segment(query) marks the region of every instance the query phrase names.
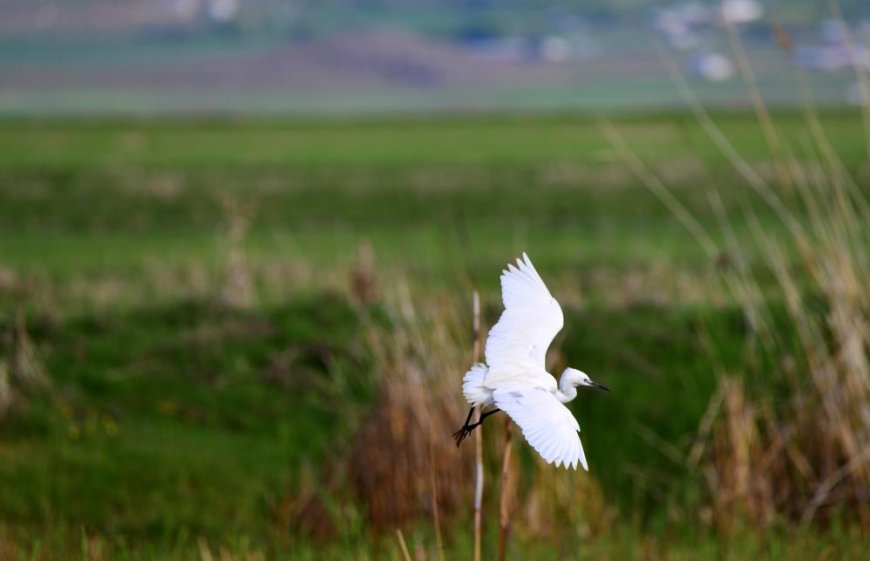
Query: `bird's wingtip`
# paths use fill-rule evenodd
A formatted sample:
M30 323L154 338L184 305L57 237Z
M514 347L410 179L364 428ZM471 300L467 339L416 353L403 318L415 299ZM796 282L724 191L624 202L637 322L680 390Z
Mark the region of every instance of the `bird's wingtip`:
M522 260L526 266L533 268L534 268L529 257L525 251L523 251L522 254Z

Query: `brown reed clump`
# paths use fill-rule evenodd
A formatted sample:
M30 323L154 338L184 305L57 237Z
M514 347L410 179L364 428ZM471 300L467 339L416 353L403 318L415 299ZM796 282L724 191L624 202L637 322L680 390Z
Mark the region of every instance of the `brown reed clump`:
M737 378L723 378L702 432L710 436L706 455L697 447L692 461L699 461L711 494L717 526L729 530L742 518L762 527L782 517L802 522L825 521L838 510L870 524L870 303L870 273L867 202L831 151L819 174L808 174L803 167L785 165L793 191L783 196L781 209L789 229L786 239L768 232L751 215L754 238L760 255L774 275L773 287L763 286L746 267L736 267L726 278L745 313L751 332L746 351L750 376L771 377L769 362L760 357L778 357L779 363L773 378L779 385L779 395L748 390ZM785 321L773 319L770 300L783 302ZM726 233L731 228L719 211ZM739 255L736 241L728 251Z
M756 524L766 525L780 516L806 523L827 518L838 509L858 517L865 524L870 523L870 291L870 261L867 254L870 214L866 200L820 136L821 151L829 151L828 161L821 164L823 173L810 175L801 167L787 166L793 191L782 207L789 218L788 237L783 240L752 221L754 239L775 280L774 287L763 287L747 268L739 267L727 278L752 327L747 353L751 369L769 368L759 356L779 357L781 374L773 376L785 391L777 396L747 392L738 380L724 379L716 400L722 403L719 416L711 425L713 447L704 470L717 508L714 517L727 529L740 514ZM774 320L766 300L757 297L766 292L783 303L786 325ZM770 377L769 372L751 371L747 374ZM739 250L732 241L732 252Z
M762 529L782 516L805 523L825 520L838 510L853 513L865 526L870 518L867 501L868 483L866 472L869 457L866 452L851 457L838 439L838 432L848 431L848 440L858 437L863 429L831 418L825 411L827 396L814 395L812 391L794 393L784 405L775 406L769 397L751 398L739 378L725 377L716 396L718 413L711 427L709 443L701 468L711 496L713 520L716 527L726 532L736 529L746 520Z
M450 436L464 417L463 402L458 393L458 381L467 368L467 344L451 303L439 302L423 307L415 303L406 284L399 284L387 304L392 316L391 330L386 332L373 326L369 327L369 340L380 379L380 390L375 406L361 424L345 461L347 480L365 512L369 526L376 531L386 531L423 516L432 517L435 507L442 518L448 518L469 500L470 463L465 450L457 450Z
M746 347L747 375L775 380L776 396L771 383L750 391L737 377L725 376L700 423L699 437L689 456L689 464L698 467L707 482L715 523L726 530L745 520L761 528L781 517L810 524L838 511L857 518L866 526L870 523L870 309L870 260L866 249L870 246L870 207L861 188L837 156L813 107L811 94L802 73L796 76L805 102L806 136L813 146L795 145L779 133L767 109L738 33L729 25L731 45L770 154L772 174L760 173L740 155L700 102L672 57L657 43L667 71L704 131L757 197L773 212L785 234L763 227L753 211L747 211L757 260L773 273L774 284L760 282L743 258L730 262L723 275L738 304L743 308L750 331ZM708 255L721 255L719 244L636 155L612 125L602 127L623 160L696 238ZM708 192L730 255L740 257L748 253L716 192ZM771 301L784 303L786 325L771 312ZM771 374L771 356L780 361Z

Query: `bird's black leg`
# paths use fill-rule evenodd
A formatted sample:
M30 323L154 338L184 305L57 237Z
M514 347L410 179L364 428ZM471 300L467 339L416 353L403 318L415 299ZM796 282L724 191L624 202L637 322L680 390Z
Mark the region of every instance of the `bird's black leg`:
M467 417L463 426L460 430L453 434L453 437L459 447L461 443L476 427L480 426L487 417L501 410L497 408L493 410L482 414L477 422L469 425L475 407L472 407Z
M473 415L474 411L474 407L471 407L469 411L466 419L463 425L463 427L467 427L469 424Z
M493 410L482 414L482 415L480 419L477 424L472 425L475 427L481 424L482 424L483 420L489 416L496 413L501 411L501 410L497 408Z
M462 441L473 429L469 424L474 412L474 407L472 406L463 425L460 430L453 434L453 437L457 444L458 448Z

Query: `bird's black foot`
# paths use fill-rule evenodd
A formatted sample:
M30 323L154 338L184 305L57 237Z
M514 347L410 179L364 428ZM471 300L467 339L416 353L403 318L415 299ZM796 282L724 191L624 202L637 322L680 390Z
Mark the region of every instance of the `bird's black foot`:
M474 408L472 407L468 415L462 428L461 428L451 436L456 442L457 447L459 447L462 441L471 434L476 427L480 426L487 417L500 411L500 409L495 409L486 413L482 414L477 422L470 424L470 421L473 414Z
M466 424L458 431L452 434L452 436L456 443L457 447L459 447L464 439L471 434L473 430L477 425L477 424L470 426Z

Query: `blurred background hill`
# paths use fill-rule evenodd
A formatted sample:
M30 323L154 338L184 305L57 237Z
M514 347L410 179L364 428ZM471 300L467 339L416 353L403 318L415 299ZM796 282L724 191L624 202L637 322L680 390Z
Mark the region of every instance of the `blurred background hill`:
M807 0L761 4L754 0L651 3L638 0L546 3L522 1L337 0L321 2L306 0L135 0L120 2L103 0L0 0L0 114L129 113L279 113L284 114L535 109L614 109L673 106L680 100L652 44L658 40L668 46L704 101L724 105L741 104L745 97L723 27L729 22L737 26L759 77L759 86L770 104L797 103L792 67L807 68L819 104L857 103L858 95L852 64L870 68L870 5L859 0L840 2L857 48L849 51L841 25L832 19L826 3Z

